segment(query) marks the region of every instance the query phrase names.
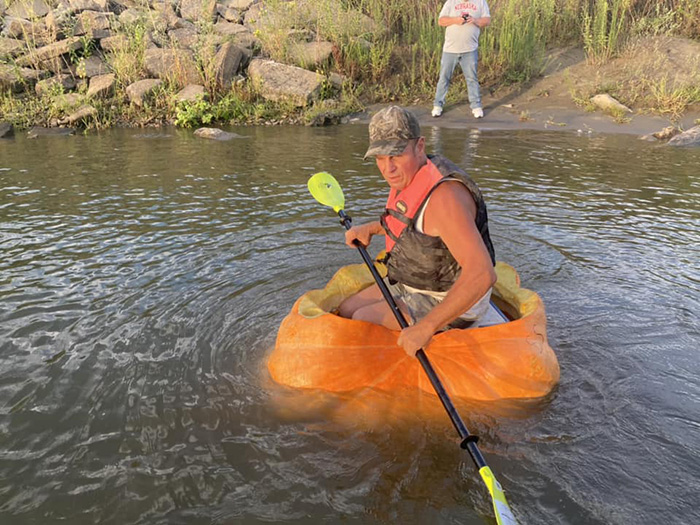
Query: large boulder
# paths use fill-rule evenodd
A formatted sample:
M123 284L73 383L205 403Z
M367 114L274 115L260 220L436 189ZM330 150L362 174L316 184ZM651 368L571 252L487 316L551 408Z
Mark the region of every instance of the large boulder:
M240 66L246 54L241 48L229 42L223 44L214 57L213 66L214 77L217 87L224 89L228 89Z
M298 106L305 106L318 98L324 78L322 75L294 66L278 63L271 60L259 59L253 59L248 68L248 74L264 99L275 101L289 101Z

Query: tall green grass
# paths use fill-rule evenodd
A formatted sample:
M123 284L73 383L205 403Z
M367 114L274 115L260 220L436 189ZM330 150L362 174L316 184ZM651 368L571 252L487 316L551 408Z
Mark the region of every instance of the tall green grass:
M600 64L616 56L623 48L628 38L640 34L676 34L693 38L700 38L700 0L492 0L489 4L492 16L492 24L482 31L480 46L480 77L482 81L495 83L527 81L541 72L547 48L567 45L583 46L590 62ZM443 0L341 0L296 0L294 10L297 17L313 21L312 27L320 39L327 39L336 44L336 62L344 73L361 82L378 98L429 95L437 81L444 29L436 24ZM365 15L376 23L370 32L360 16ZM274 57L274 45L263 48ZM289 13L289 3L276 0Z
M632 0L595 0L589 11L583 11L582 33L584 45L589 61L593 63L603 63L616 55L623 45L625 36L627 36L626 25L630 11Z

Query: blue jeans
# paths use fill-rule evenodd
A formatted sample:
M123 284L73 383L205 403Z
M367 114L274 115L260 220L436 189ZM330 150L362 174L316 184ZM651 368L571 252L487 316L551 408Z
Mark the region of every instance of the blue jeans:
M467 86L469 102L472 109L481 108L480 88L477 78L478 49L471 52L461 53L450 53L442 52L440 74L433 105L443 107L453 73L458 63L459 63L465 78Z

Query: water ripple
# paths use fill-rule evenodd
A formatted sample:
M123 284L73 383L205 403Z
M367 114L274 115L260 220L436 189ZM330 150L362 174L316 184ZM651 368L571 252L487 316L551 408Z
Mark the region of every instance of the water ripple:
M209 523L299 521L375 523L418 522L481 523L491 504L468 458L461 455L448 420L373 421L369 428L348 427L334 417L350 407L342 398L281 393L268 382L263 361L282 319L301 292L322 286L340 265L360 262L357 253L344 246L337 219L308 195L305 181L314 171L331 170L343 185L348 211L358 223L377 217L385 190L373 164L360 158L367 139L364 126L239 130L251 139L228 144L197 140L176 130L154 136L118 131L61 142L17 140L3 144L0 199L0 475L11 482L0 490L0 516L10 521L57 521L115 523ZM517 266L524 284L542 294L549 314L549 336L562 364L562 382L549 399L529 405L461 407L523 523L628 523L642 514L651 522L698 514L690 504L697 489L700 376L696 356L699 273L697 152L652 149L631 138L521 132L473 133L429 127L427 141L471 172L485 191L498 257ZM276 395L290 398L283 411Z

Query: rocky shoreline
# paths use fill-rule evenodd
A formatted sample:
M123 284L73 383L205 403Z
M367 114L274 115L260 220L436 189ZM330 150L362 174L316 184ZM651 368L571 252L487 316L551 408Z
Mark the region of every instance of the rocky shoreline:
M257 35L276 25L280 13L268 12L263 2L252 0L181 0L175 3L165 0L140 1L132 0L58 0L54 6L51 0L17 0L8 7L0 0L0 87L20 96L56 93L59 115L47 122L51 126L78 125L97 115L97 102L122 97L130 104L138 108L166 85L173 90L175 103L191 101L226 92L234 85L247 79L256 86L256 93L264 99L302 107L317 101L323 88L339 90L346 78L336 73L319 73L330 60L333 49L331 42L317 41L313 32L301 31L291 37L295 39L291 54L292 64L284 64L259 56L260 42ZM142 52L143 68L129 75L119 71L121 60ZM368 19L364 22L368 28L374 23Z

